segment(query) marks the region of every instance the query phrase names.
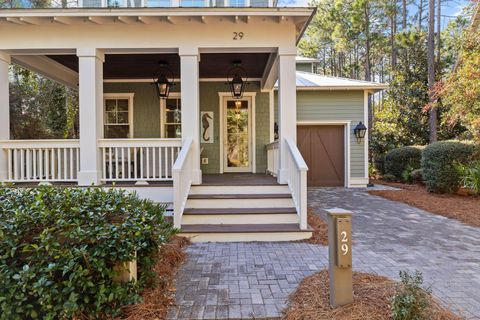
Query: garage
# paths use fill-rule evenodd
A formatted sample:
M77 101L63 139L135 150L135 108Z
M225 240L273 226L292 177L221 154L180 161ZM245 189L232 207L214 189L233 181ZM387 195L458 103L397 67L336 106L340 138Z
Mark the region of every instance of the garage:
M303 157L307 164L309 169L307 177L308 186L345 186L345 127L342 125L299 125L297 128L297 141L298 147Z

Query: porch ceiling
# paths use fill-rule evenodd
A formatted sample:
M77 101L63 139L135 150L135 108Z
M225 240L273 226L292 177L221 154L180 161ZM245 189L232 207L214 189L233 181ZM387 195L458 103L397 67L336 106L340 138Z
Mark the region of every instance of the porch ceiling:
M112 80L117 79L150 79L158 74L158 62L163 61L167 62L177 80L180 76L180 57L176 54L107 54L105 57L104 70L104 79ZM233 61L242 61L242 67L246 70L249 79L256 78L261 78L267 65L270 53L203 53L201 56L199 70L200 74L200 78L220 79L226 78L226 74L233 66ZM74 55L49 55L48 57L74 71L78 72L78 58Z

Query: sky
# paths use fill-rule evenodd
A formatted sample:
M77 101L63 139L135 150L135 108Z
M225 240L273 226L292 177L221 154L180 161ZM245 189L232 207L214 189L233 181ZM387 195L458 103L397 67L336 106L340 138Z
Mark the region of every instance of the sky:
M462 13L462 8L471 1L469 0L448 0L446 1L442 1L442 28L445 27L449 20ZM301 7L309 6L308 5L309 0L278 0L278 6L280 7L284 6ZM411 5L410 12L415 12L417 7Z

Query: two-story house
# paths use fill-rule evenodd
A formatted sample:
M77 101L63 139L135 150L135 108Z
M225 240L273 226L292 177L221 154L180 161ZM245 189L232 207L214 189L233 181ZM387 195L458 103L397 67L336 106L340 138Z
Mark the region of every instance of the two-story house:
M296 71L297 43L315 12L313 8L279 8L273 0L80 0L75 8L0 9L0 181L22 185L44 183L89 186L112 186L136 191L140 196L172 204L174 224L195 241L295 240L311 237L307 223L307 185L365 186L368 178L368 129L365 138L366 104L369 93L384 88L379 84L320 76L311 72ZM13 62L78 90L80 138L76 140L11 140L9 130L9 66Z

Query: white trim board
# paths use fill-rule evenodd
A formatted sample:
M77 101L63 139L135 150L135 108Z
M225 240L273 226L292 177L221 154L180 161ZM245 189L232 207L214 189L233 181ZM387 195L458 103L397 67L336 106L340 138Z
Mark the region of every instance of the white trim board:
M256 174L256 129L255 125L256 119L255 115L256 111L256 92L246 92L243 94L243 98L250 98L251 102L250 109L251 107L251 128L250 126L251 134L251 172ZM219 124L220 122L219 131L220 129L219 149L220 155L219 153L220 165L219 171L222 175L224 172L224 119L224 103L226 99L232 96L230 92L218 92L219 98Z
M367 125L367 130L365 134L364 141L364 166L365 173L364 171L364 176L367 180L367 184L368 184L369 174L369 135L370 137L369 130L372 128L368 128L368 109L369 91L365 89L364 94L364 113L363 122L366 127Z
M140 78L136 79L104 79L104 83L153 83L153 79L151 78ZM227 79L225 78L200 78L199 81L202 82L223 82L227 83ZM252 78L247 80L249 81L247 82L259 82L262 80L259 78ZM182 81L179 79L174 79L175 84L176 83L180 83Z
M321 120L317 121L297 121L297 126L306 125L318 125L322 126L329 125L344 125L344 168L345 172L344 176L345 176L344 186L350 189L351 185L352 177L351 179L350 156L351 151L350 146L350 136L351 120Z

